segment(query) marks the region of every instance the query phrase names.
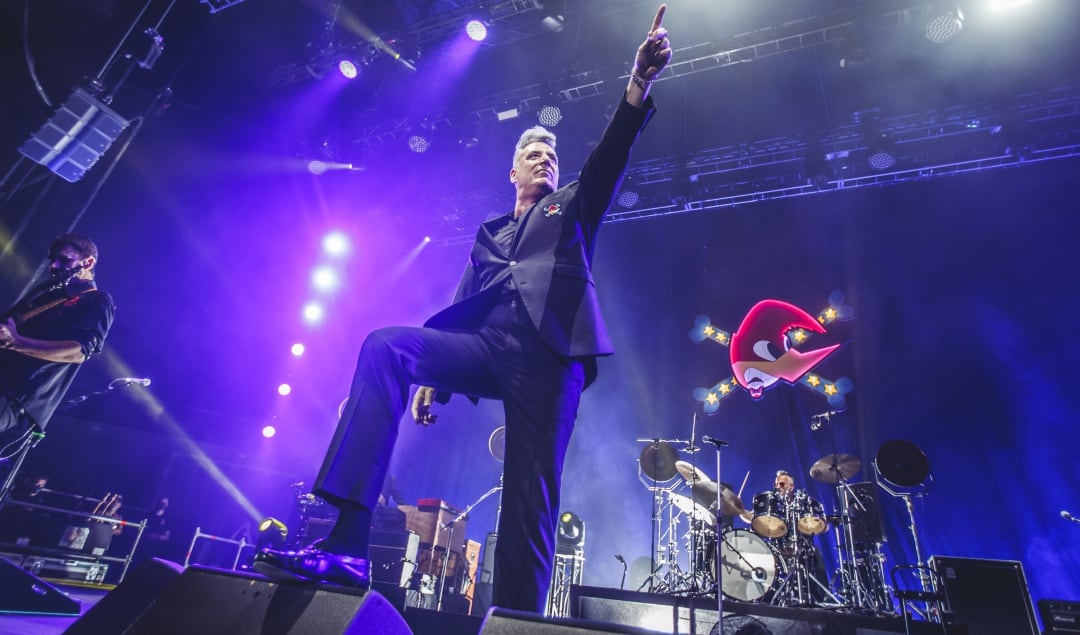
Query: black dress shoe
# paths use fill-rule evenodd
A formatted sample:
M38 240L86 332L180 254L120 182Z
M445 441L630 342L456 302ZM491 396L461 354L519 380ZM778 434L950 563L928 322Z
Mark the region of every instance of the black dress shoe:
M370 560L331 553L312 546L295 551L278 551L265 548L256 554L252 566L258 572L274 580L300 582L321 582L350 587L370 588Z

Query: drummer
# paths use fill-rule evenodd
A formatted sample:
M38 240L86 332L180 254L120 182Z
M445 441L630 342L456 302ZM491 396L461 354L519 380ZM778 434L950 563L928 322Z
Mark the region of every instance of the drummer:
M795 484L794 479L790 473L781 469L776 472L776 476L774 482L774 490L780 494L785 501L790 501L794 498L795 492Z

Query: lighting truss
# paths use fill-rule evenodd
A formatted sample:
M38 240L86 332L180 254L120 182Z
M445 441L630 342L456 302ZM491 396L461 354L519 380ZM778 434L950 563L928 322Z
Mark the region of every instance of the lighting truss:
M660 81L707 71L712 71L773 56L842 41L856 25L863 29L874 30L898 27L930 14L933 3L920 2L880 15L861 16L856 20L841 12L786 26L784 34L775 28L738 36L734 39L755 38L754 43L718 51L716 43L704 42L679 50L678 57L656 81ZM441 119L449 126L461 121L494 121L507 104L515 105L520 115L533 112L542 106L551 86L538 83L491 95L481 100L480 106L465 114L450 118L445 112L423 115L429 121ZM628 72L616 78L605 78L601 70L589 70L569 76L564 86L553 92L565 104L607 94L604 84L613 83L621 87L629 77ZM400 130L409 130L410 118L384 119L364 128L357 136L357 141L372 145L400 139ZM454 27L460 29L460 22Z
M211 14L215 14L243 2L245 0L200 0L200 3L207 5Z
M1047 125L1050 129L1034 136L1031 151L1020 157L1004 151L998 138L1005 117L987 107L956 107L937 113L918 113L880 120L881 130L889 134L908 161L885 172L856 171L851 158L868 150L862 125L857 122L837 128L813 146L835 161L847 158L853 170L827 180L824 184L807 184L800 171L810 146L803 138L783 137L706 150L689 155L680 155L634 162L626 171L640 197L634 209L612 209L604 222L612 223L694 212L725 209L772 200L866 187L878 187L1070 158L1080 157L1080 86L1045 93L1020 95L1015 99L1017 120L1025 126ZM475 210L463 209L435 244L448 245L466 244L472 241L476 225L498 198L495 194L474 193L469 201ZM683 183L704 184L711 176L721 184L701 187L692 196L673 197L668 194L693 190ZM643 193L650 185L664 192L652 197ZM943 141L935 148L927 149L927 144Z

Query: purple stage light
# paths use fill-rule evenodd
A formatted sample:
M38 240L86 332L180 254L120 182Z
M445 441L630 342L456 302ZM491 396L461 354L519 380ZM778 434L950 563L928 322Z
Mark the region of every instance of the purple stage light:
M466 27L466 33L471 40L478 42L485 40L487 33L487 27L483 22L474 19L467 22Z
M278 387L277 391L279 395L284 396L291 394L292 389L290 384L286 383L281 383Z
M273 425L264 426L261 432L263 437L268 439L274 437L276 434L276 429Z
M306 349L303 343L294 343L290 349L291 354L298 357L303 355Z
M338 63L338 69L342 76L348 79L355 79L358 74L358 67L352 60L344 59Z

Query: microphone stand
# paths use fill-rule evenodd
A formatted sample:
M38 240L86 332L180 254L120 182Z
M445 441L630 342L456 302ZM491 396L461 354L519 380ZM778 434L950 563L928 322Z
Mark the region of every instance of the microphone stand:
M721 558L722 549L720 540L721 532L720 524L722 504L722 490L719 484L721 480L721 456L723 447L729 445L728 442L703 435L702 442L712 444L716 447L717 500L717 513L714 527L718 538L717 545L716 571L718 620L716 634L720 635L724 634L723 616L723 597L722 582L723 568L721 564Z
M473 508L492 495L502 490L502 479L500 475L500 484L490 489L474 502L468 506L454 518L447 522L440 525L440 530L445 531L449 531L447 539L447 544L443 558L439 582L439 590L436 611L441 611L450 554L450 549L452 544L454 528L459 521L466 518ZM435 547L433 544L433 551Z

